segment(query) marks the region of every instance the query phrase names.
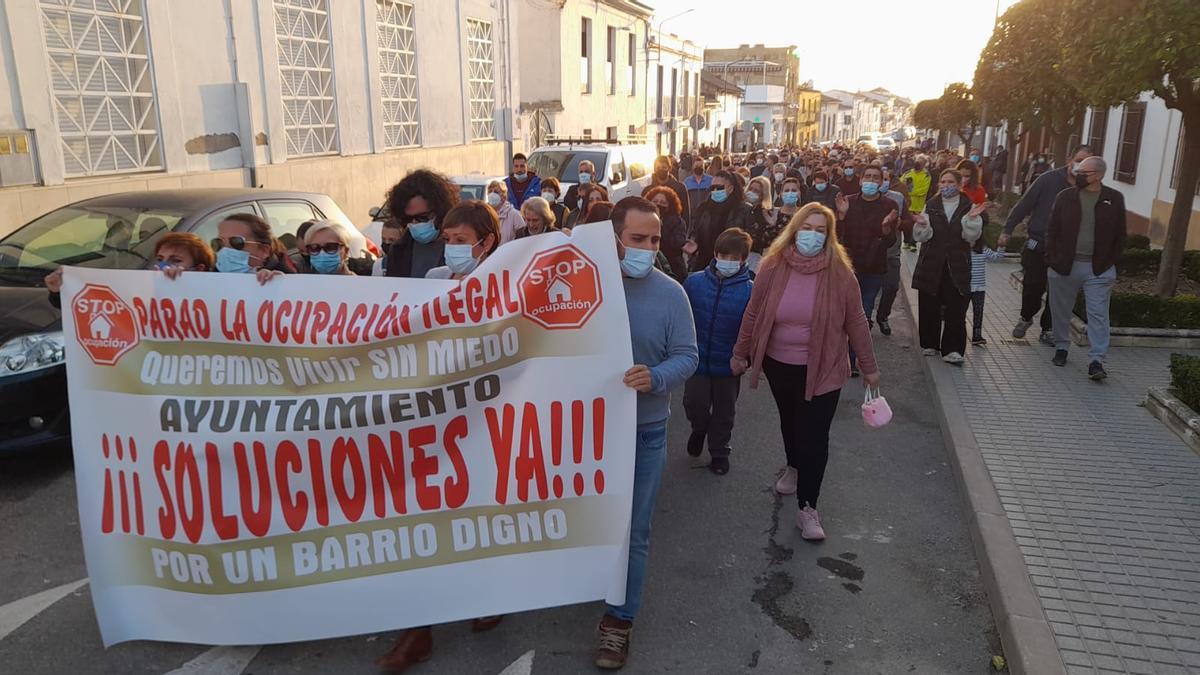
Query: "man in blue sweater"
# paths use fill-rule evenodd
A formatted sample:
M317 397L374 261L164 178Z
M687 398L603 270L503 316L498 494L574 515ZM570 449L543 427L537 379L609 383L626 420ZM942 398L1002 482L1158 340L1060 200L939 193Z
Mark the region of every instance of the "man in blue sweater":
M1071 162L1066 166L1043 173L1033 183L1010 213L997 243L997 249L1003 252L1010 236L1021 221L1028 217L1028 240L1021 254L1022 277L1022 300L1019 320L1011 331L1014 338L1024 338L1028 329L1032 324L1034 315L1042 308L1043 298L1047 292L1047 264L1045 260L1045 242L1047 230L1056 197L1060 192L1074 185L1074 169L1085 159L1095 154L1088 145L1080 145L1073 151ZM1051 309L1048 299L1040 318L1041 332L1039 341L1053 346Z
M625 603L620 606L609 605L599 625L595 664L604 669L620 669L627 661L632 625L640 606L648 552L652 516L666 456L667 421L670 415L670 392L681 386L697 368L698 356L693 319L688 299L680 285L654 267L661 240L661 222L655 205L641 197L626 197L616 204L611 217L617 238L631 333L634 366L624 374L624 385L637 390L636 451L627 581Z

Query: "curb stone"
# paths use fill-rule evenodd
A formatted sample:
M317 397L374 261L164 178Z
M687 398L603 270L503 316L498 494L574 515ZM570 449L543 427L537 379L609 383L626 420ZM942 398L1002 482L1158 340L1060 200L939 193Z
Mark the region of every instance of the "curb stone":
M914 331L916 354L922 359L927 382L935 394L934 401L946 446L971 517L969 524L983 579L1010 672L1016 675L1066 675L1066 666L1028 574L1026 563L981 452L970 427L948 369L940 367L942 363L920 355L919 332ZM902 260L902 284L909 318L916 324L916 292L911 288L913 259L906 255Z

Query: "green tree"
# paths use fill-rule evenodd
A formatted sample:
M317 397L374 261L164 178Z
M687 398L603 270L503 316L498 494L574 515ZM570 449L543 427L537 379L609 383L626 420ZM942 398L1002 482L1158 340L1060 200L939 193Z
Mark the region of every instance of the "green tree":
M1200 176L1200 8L1196 0L1066 0L1075 32L1070 42L1064 70L1077 84L1092 105L1113 105L1135 100L1146 90L1163 100L1167 107L1182 112L1183 127L1181 141L1184 145L1178 171L1179 182L1169 222L1156 288L1159 297L1169 297L1175 293L1187 237L1193 199Z
M1068 0L1023 0L1007 10L1000 18L987 45L982 52L974 75L973 88L977 98L988 105L991 116L1008 122L1009 128L1014 130L1020 125L1045 127L1052 135L1054 156L1059 166L1065 163L1070 135L1079 127L1087 104L1074 79L1064 74L1063 65L1069 40L1075 30L1074 17L1068 13Z
M940 128L941 121L940 99L927 99L918 102L914 108L912 117L914 126L924 129L931 129L936 130Z
M942 122L942 128L955 134L960 138L962 143L969 148L980 124L980 107L970 87L964 83L959 82L947 85L939 101L940 115Z

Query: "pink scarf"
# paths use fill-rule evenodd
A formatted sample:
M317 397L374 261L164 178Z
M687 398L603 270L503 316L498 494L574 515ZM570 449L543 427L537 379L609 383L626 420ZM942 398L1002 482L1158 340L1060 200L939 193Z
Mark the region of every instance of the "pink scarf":
M817 274L813 316L808 350L809 356L805 398L809 401L816 393L816 389L832 377L836 379L849 376L849 368L844 327L844 312L836 312L838 304L843 303L842 292L837 279L829 273L830 263L827 255L804 257L793 247L787 247L780 257L760 269L755 280L751 299L742 323L734 353L738 357L750 360L750 387L756 389L780 301L787 287L789 278L793 270L802 274Z

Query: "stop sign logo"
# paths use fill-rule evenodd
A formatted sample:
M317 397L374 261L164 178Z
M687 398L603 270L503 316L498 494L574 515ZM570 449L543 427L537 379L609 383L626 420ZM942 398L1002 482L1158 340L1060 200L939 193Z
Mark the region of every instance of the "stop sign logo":
M101 365L115 365L122 356L138 344L139 340L137 325L132 310L109 287L89 284L72 299L71 308L74 318L76 339L94 363Z
M547 329L573 329L582 327L603 301L598 268L592 261L573 245L566 245L536 254L520 278L519 290L523 315Z

